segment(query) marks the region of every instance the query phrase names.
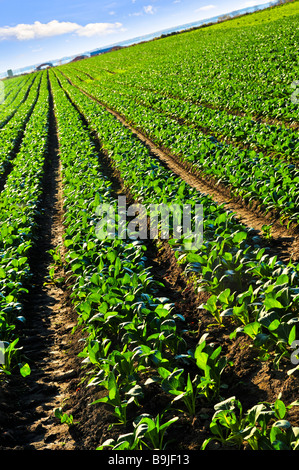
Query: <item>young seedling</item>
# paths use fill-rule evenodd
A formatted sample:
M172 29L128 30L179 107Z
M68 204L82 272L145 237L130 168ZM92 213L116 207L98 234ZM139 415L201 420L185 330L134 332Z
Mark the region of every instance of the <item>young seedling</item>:
M210 429L213 436L205 441L202 446L203 451L213 439L229 446L235 446L239 449L247 442L252 450L296 450L299 446L299 428L290 426L292 425L285 419L287 412L294 406L299 405L298 401L293 402L289 406L285 406L280 397L272 404L265 402L260 403L254 406L244 414L241 402L234 397L230 397L214 406L215 413L210 424Z
M272 225L270 224L271 225L264 224L262 227L262 234L265 239L270 240L273 238L272 233Z
M54 416L58 419L60 420L61 424L66 423L69 427L73 425L74 423L73 416L72 414L68 414L63 412L61 407L54 409Z
M155 418L147 414L142 414L135 419L133 424L136 428L135 430L144 446L151 450L164 450L167 446L168 442L164 442L164 438L168 428L180 418L176 417L170 419L164 423L161 423L163 414L160 417L159 413Z

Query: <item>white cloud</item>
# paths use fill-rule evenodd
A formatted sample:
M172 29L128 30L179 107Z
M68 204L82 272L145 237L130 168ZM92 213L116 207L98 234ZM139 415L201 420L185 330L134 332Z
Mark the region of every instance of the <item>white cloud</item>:
M128 16L132 17L133 16L143 16L145 14L150 14L152 15L156 13L157 9L152 5L146 5L148 6L144 6L142 11L140 11L131 13L130 12ZM134 1L133 3L135 3Z
M154 14L154 10L155 11L153 6L151 5L147 5L149 6L144 6L144 12L147 14Z
M19 24L13 27L0 27L0 39L11 39L25 40L53 36L67 33L72 32L80 26L76 24L68 22L58 22L56 19L46 24L43 24L37 21L33 24Z
M203 6L195 10L197 12L204 11L208 11L213 9L217 7L216 6L211 4L212 5L209 5Z
M82 36L89 37L97 35L101 35L110 34L116 31L116 30L120 30L124 31L124 28L122 28L122 24L118 22L114 23L92 23L88 24L85 26L80 26L75 32L78 36Z
M20 41L48 37L57 36L69 33L73 33L79 36L84 36L88 37L96 35L103 35L111 33L121 29L122 25L121 23L91 23L84 26L70 22L61 22L54 20L44 24L36 21L32 24L19 24L12 27L8 26L0 27L0 39L4 40L7 39L16 39Z

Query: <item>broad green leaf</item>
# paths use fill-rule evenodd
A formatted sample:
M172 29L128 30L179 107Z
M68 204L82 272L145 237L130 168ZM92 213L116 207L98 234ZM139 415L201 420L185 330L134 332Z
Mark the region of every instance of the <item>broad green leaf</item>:
M234 234L233 238L233 242L236 243L240 243L247 238L247 233L245 232L238 232Z
M31 374L31 369L28 363L26 363L20 366L20 372L23 377L25 377Z

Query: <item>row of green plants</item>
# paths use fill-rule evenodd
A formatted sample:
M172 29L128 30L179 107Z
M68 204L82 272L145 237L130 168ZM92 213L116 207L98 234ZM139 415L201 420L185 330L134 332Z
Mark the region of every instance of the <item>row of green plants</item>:
M141 83L161 94L208 105L217 108L269 120L273 118L289 122L298 121L298 104L291 99L294 91L292 84L298 80L296 68L298 39L296 35L299 10L297 1L275 9L255 13L242 18L236 18L225 23L134 46L76 64L77 69L96 68L120 74L123 82L136 86Z
M25 129L21 147L13 162L12 170L8 176L0 200L0 328L1 356L0 373L10 375L12 371L19 366L20 372L24 377L30 374L30 366L24 359L20 345L20 327L26 323L23 301L25 295L28 291L28 285L31 279L31 274L29 262L29 253L35 242L41 196L43 188L44 163L47 152L48 144L49 98L47 83L47 77L44 73L41 78L40 88L34 88L35 94L30 99L36 103Z
M210 209L205 210L205 218L209 214L208 222L204 225L205 235L211 244L208 250L203 246L200 254L194 253L180 255L180 261L186 261L191 264L191 270L205 275L200 282L201 287L205 288L218 295L224 291L228 281L236 293L232 292L228 295L223 296L226 316L233 314L230 306L236 303L244 307L233 310L243 324L251 318L250 311L254 314L255 319L259 318L258 311L262 312L260 317L264 316L264 312L276 308L280 308L280 314L291 312L292 322L296 321L297 303L298 266L290 262L288 266L277 261L277 257L270 257L266 254L264 249L257 250L253 256L249 253L251 249L250 240L245 227L236 223L224 209L220 207L220 216L213 206L211 219ZM64 84L81 110L101 139L110 156L115 161L118 168L134 195L143 201L156 202L173 202L192 201L202 202L197 192L171 174L155 161L155 166L147 150L142 145L134 142L137 148L138 160L136 167L136 160L124 159L117 145L115 152L110 152L110 146L115 143L111 130L108 138L103 125L99 124L103 115L110 121L115 128L115 139L117 139L120 128L122 133L122 149L125 153L123 136L128 135L128 147L132 145L132 132L124 130L122 125L102 107L71 87L64 80ZM208 307L215 317L222 319L214 296ZM292 289L280 304L272 302L270 298L277 300L285 291L280 289L286 285ZM243 293L244 281L253 276L252 287ZM251 306L257 298L266 300L257 304L258 308L251 309ZM253 241L258 249L260 243L256 237ZM295 331L294 325L292 325L292 339ZM265 288L269 290L269 295L265 295ZM280 293L278 297L275 293L276 290ZM250 286L250 280L245 283ZM226 252L232 250L234 254ZM215 231L215 226L220 228ZM230 224L226 221L230 219ZM245 308L245 304L250 306Z
M26 79L23 77L11 82L9 87L4 87L4 102L0 104L0 128L2 128L11 118L15 113L20 105L24 102L31 87L36 78L34 75L29 75Z
M215 138L198 131L198 129L179 123L174 119L156 110L140 105L129 94L118 89L108 90L100 85L88 84L81 82L68 72L68 76L72 82L124 116L128 122L151 138L156 144L166 149L185 162L189 163L195 170L199 170L204 177L211 178L218 183L222 183L228 187L235 196L239 196L249 204L257 201L265 212L276 211L280 214L281 221L293 222L298 225L299 217L298 207L299 201L298 187L299 177L299 171L295 165L252 150L240 149L230 144L222 143Z
M152 108L168 116L180 120L184 120L186 124L195 126L204 132L220 140L227 140L242 147L246 146L254 150L260 149L263 153L289 160L297 160L299 149L297 132L282 124L268 124L254 119L250 116L233 114L223 110L195 103L186 99L167 96L164 90L157 91L152 83L151 88L148 83L140 81L135 86L130 83L130 75L123 78L123 74L116 73L112 75L107 72L99 75L102 66L100 62L93 67L88 61L78 67L71 64L65 67L65 71L70 70L82 81L89 83L92 87L99 86L107 91L115 93L116 89L119 95L137 102L142 105Z
M27 98L24 103L19 102L17 109L9 120L1 130L0 137L0 182L9 164L15 155L15 150L22 138L24 130L33 110L37 100L39 87L40 87L41 76L39 76L30 87L30 90Z
M32 77L27 76L25 80L24 77L16 77L15 80L1 80L1 86L4 92L4 94L2 91L2 99L5 98L5 103L10 104L19 92L21 88L26 82L27 81L32 79ZM3 107L1 108L0 109L0 116L3 111L4 111Z
M84 364L92 364L92 374L89 378L89 385L107 389L108 394L103 401L109 405L118 424L129 425L128 409L133 407L138 410L138 404L143 392L140 383L140 374L151 370L151 365L163 365L165 369L169 362L164 356L166 345L162 340L156 348L157 338L150 338L157 334L175 340L176 323L167 300L156 298L153 292L155 285L149 270L145 265L144 246L137 241L98 240L95 231L99 218L95 215L99 202L114 204L110 182L101 173L104 167L78 114L59 85L55 77L51 73L51 81L59 138L59 151L61 157L65 207L65 245L68 249L66 259L75 282L72 296L79 315L79 324L85 325L85 346L81 354ZM171 424L172 420L158 426L163 430Z
M68 249L67 259L74 277L73 297L79 316L88 334L83 352L84 363L93 365L89 385L107 388L107 395L95 402L110 405L117 422L125 426L133 425L133 432L122 435L115 441L110 440L101 444L100 449L110 446L115 449L149 448L158 445L162 448L165 444L161 440L169 426L179 419L168 410L155 417L142 414L132 419L137 414L147 387L159 384L165 392L170 394L172 407L182 409L192 416L204 402L217 403L223 392L223 385L220 380L223 370L230 365L221 353L221 348L214 348L204 335L193 350L188 349L181 330L177 324L185 320L176 314L168 299L155 298L155 284L145 264L146 259L141 241L128 242L123 240L98 240L94 229L99 221L95 211L99 204L105 202L112 204L109 180L104 177L98 178L101 168L87 130L83 126L79 115L62 90L53 72L50 72L60 139L60 151L62 160L66 223L65 245ZM77 90L64 81L63 85L68 94L99 136L105 150L116 164L134 197L138 196L142 202L159 200L165 202L175 199L192 203L192 190L170 174L152 159L143 145L139 142L108 113ZM204 249L217 250L234 253L244 250L244 241L248 236L225 210L206 197L193 193L194 200L203 202L207 210L206 227L209 235L205 240ZM261 433L271 447L270 426ZM261 250L256 248L256 267L260 264ZM247 246L246 253L252 263L254 257ZM295 278L299 275L292 265L289 269ZM291 440L290 449L296 446L297 437ZM151 439L154 435L160 439L154 443ZM276 423L273 408L271 416ZM259 425L256 421L255 425L259 433ZM222 294L220 282L217 287ZM266 266L269 257L265 256Z
M290 346L296 338L296 326L298 319L298 264L291 262L287 265L268 255L265 248L261 248L259 239L250 237L250 233L243 225L236 222L232 214L225 211L224 207L215 205L210 197L203 196L172 174L150 155L146 147L132 136L132 132L126 128L100 105L89 98L62 78L63 85L99 137L104 147L135 198L148 204L161 202L171 204L188 202L192 204L201 203L204 208L204 243L198 252L177 252L178 262L187 263L186 272L198 274L200 278L196 283L198 288L207 290L212 294L208 302L203 307L211 313L221 325L225 316L232 318L239 323L238 333L242 331L249 333L248 327L243 330L244 325L251 324L256 327L249 331L252 338L262 340L260 346L266 355L274 348L279 352L278 358L291 354Z

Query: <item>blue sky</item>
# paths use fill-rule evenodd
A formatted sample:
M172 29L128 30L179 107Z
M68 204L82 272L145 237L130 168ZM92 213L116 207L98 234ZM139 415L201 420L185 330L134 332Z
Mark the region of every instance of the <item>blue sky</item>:
M164 29L199 20L209 18L235 10L255 5L264 4L268 0L230 0L226 1L212 0L106 0L102 1L88 0L0 0L0 72L5 72L9 69L15 69L80 53Z

